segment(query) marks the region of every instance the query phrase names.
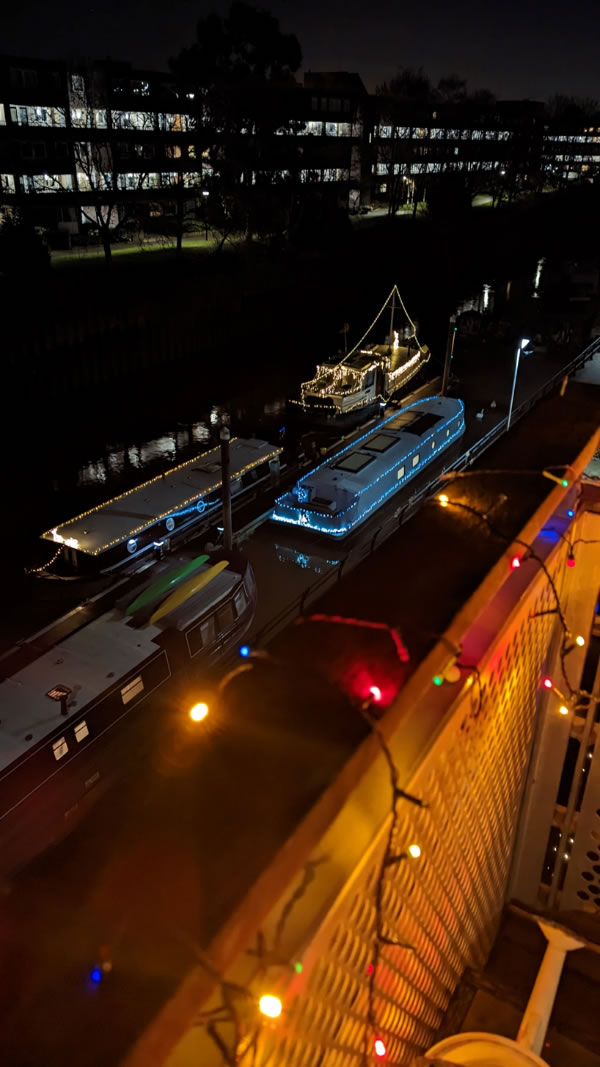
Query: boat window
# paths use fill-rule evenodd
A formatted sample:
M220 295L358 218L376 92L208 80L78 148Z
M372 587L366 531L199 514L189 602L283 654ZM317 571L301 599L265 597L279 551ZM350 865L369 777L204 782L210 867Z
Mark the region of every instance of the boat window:
M412 466L413 468L417 466L419 462L420 457L418 453L412 457Z
M427 432L441 420L442 416L427 412L425 412L414 420L410 425L406 427L406 431L420 436Z
M52 744L54 756L57 761L67 754L68 750L68 745L64 736L60 738Z
M89 734L89 730L85 720L75 726L74 731L75 738L77 742L83 741Z
M397 442L398 438L385 434L377 434L365 443L364 447L369 449L378 453L382 453L384 452Z
M397 478L398 480L404 477L405 471L405 466L403 465L397 469Z
M366 374L364 382L364 387L367 388L373 385L375 377L375 373L373 369Z
M431 444L432 451L433 450L435 450L436 446L436 442L434 439Z
M141 676L137 676L136 678L129 682L121 690L121 695L123 704L126 704L136 697L140 693L144 690L144 685L143 680Z
M234 598L234 604L236 613L238 617L242 615L246 608L248 603L245 591L242 587L236 594Z
M337 469L353 473L357 473L365 468L369 463L373 462L374 457L362 452L352 452L339 462L333 465Z
M450 430L448 427L446 430L446 437L447 439L450 435Z
M218 610L218 622L219 632L222 633L231 628L234 622L233 602L229 601Z
M207 647L213 643L215 638L215 620L214 616L211 616L202 624L200 630L202 647Z

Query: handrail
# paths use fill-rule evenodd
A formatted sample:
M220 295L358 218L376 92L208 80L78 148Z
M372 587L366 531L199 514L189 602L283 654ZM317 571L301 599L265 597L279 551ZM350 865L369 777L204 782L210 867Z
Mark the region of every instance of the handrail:
M342 575L355 567L374 552L384 541L413 515L424 499L435 494L445 483L439 475L410 497L404 506L392 513L376 531L365 545L350 549L339 565L323 575L263 626L253 639L254 645L259 646L271 638L293 619L303 612L308 602L317 598L327 587L341 580ZM511 425L524 416L548 393L567 377L582 366L600 350L600 337L589 345L566 366L545 382L535 393L513 410ZM443 470L442 475L468 467L506 431L507 416L498 422L493 428ZM251 533L261 523L257 521L253 526ZM270 508L265 517L270 514Z

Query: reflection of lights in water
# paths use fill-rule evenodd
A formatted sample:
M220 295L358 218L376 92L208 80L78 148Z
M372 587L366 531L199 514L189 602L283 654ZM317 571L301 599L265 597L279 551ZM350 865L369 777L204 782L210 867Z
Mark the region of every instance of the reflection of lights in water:
M488 310L490 301L490 297L489 296L491 287L487 284L484 284L483 289L483 293L482 304L483 310Z
M541 257L537 263L536 270L534 278L534 283L533 287L534 289L533 296L537 298L539 295L539 289L541 277L544 265L546 261L545 257Z
M311 570L316 574L321 574L326 567L334 567L338 566L340 561L337 559L327 559L317 556L313 556L309 554L290 547L275 544L275 548L278 561L283 564L288 563L292 563L304 570Z
M220 410L216 407L212 407L210 414L210 421L211 425L218 425L220 421Z
M267 416L278 415L285 409L285 398L278 398L264 404L264 414Z
M195 442L204 442L208 440L210 436L210 432L205 422L198 422L192 425L192 437Z

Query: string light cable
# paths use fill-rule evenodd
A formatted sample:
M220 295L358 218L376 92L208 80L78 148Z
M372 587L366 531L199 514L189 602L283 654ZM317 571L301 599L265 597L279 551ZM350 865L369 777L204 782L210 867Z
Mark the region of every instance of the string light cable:
M485 524L492 536L508 545L517 544L526 550L526 558L534 560L543 572L554 596L555 607L548 612L556 614L559 619L563 633L560 652L561 668L564 680L571 700L581 691L576 690L571 684L566 671L565 658L577 644L569 645L568 642L573 636L567 624L556 585L543 558L536 551L532 545L520 539L503 533L490 520L487 514L472 506L461 502L451 500L445 493L443 502L437 499L445 507L453 507L466 512Z

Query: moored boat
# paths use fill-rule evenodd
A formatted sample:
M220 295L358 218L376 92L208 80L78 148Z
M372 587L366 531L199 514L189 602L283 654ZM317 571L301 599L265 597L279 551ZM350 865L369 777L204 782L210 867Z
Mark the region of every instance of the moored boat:
M302 415L315 426L338 427L342 430L360 424L380 411L391 398L398 397L431 357L428 347L420 344L417 335L417 327L408 314L397 286L395 285L374 321L358 343L348 352L318 366L314 378L301 384L300 398L289 402L292 410ZM387 311L390 316L387 336L383 344L371 343L367 339ZM403 322L397 322L398 316L403 316Z
M299 479L292 489L277 499L271 520L311 530L330 537L343 538L374 514L383 503L404 487L465 431L464 406L462 400L439 396L426 398L409 405L383 420Z
M60 619L54 626L57 642L46 641L46 651L36 654L41 636L0 658L0 875L9 875L74 827L122 758L122 741L139 708L161 687L190 681L190 692L195 691L196 669L204 680L219 662L232 653L251 625L256 605L256 585L251 566L241 553L216 550L196 559L182 556L157 564L147 576L131 587L114 607L61 641Z

